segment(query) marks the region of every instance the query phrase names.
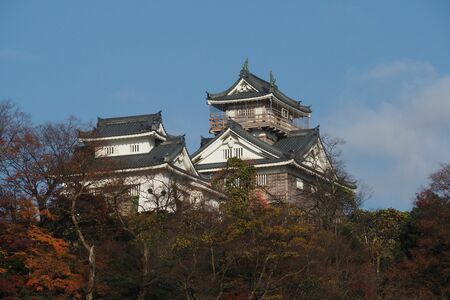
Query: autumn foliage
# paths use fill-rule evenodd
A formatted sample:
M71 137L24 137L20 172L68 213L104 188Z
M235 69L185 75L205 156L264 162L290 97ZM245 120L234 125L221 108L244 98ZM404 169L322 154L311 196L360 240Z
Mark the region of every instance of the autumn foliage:
M91 161L82 155L86 149L80 149L76 141L76 123L72 120L62 124L31 125L27 117L10 102L0 102L0 299L273 299L448 299L450 295L450 190L450 164L445 165L432 175L430 185L418 194L411 212L403 212L393 209L366 211L358 207L354 197L348 193L331 193L324 182L311 196L310 203L316 204L314 210L305 210L300 201L268 201L264 192L255 185L255 168L240 160L230 159L225 169L212 180L213 186L227 195L214 209L200 203L179 205L176 190L168 191L168 207L178 208L174 210L159 209L142 213L122 214L116 198L111 191L103 190L92 196L82 180L67 181L67 173L85 174ZM121 190L118 182L114 192Z
M77 271L77 260L75 255L71 254L68 243L63 239L54 237L44 228L37 225L35 208L31 205L29 200L20 200L16 217L16 222L12 223L2 219L0 223L0 252L1 256L0 275L0 295L5 298L9 297L12 299L25 297L29 295L64 299L69 296L76 299L81 297L80 289L82 285L82 277Z

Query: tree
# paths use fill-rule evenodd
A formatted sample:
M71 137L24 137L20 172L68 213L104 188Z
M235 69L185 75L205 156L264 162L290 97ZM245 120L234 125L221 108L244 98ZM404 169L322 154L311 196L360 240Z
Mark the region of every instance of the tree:
M62 239L54 237L46 230L38 226L36 221L39 214L29 199L18 199L16 209L16 220L0 218L0 297L18 297L37 296L49 298L62 299L69 297L78 300L81 296L80 289L82 281L79 271L80 266L74 255L70 253L68 243Z
M100 201L100 207L105 208L107 207L105 200L109 195L121 194L125 193L126 189L122 178L108 178L108 174L115 168L107 159L101 162L96 161L94 156L95 146L93 143L92 145L80 147L74 151L73 155L64 165L60 174L64 189L59 201L64 202L68 209L69 215L73 225L74 230L82 247L87 255L89 268L88 275L88 282L86 288L86 299L93 299L96 276L96 266L95 243L99 235L93 235L89 236L85 230L90 228L83 227L82 224L93 220L99 217L95 210L86 214L81 213L87 209L82 204L87 199L95 201ZM109 214L108 210L102 209L102 214ZM92 205L87 205L87 208L92 208ZM94 197L95 192L99 197ZM87 216L87 221L83 218Z
M220 206L218 217L208 211L188 210L178 217L181 221L176 237L171 244L172 255L169 264L173 266L173 275L186 299L261 299L332 298L342 296L372 298L376 292L374 276L375 272L371 270L367 254L359 243L338 232L325 230L317 230L307 222L304 211L297 206L286 203L266 203L259 198L254 185L255 175L253 167L238 159L230 159L225 169L214 178L214 184L223 187L229 198Z
M319 141L316 147L314 147L306 159L305 164L310 166L317 174L311 176L311 185L298 192L296 201L301 209L303 210L310 221L314 223L316 227L326 229L336 229L337 224L343 221L343 218L350 215L359 207L361 200L354 191L356 187L356 182L345 170L345 165L341 157L341 153L339 147L344 141L335 138L331 138L324 136Z
M27 120L26 116L17 109L12 103L0 103L0 112L2 119L0 126L0 145L2 150L0 156L0 177L2 184L2 189L18 197L26 197L35 202L40 213L40 222L44 222L48 204L56 198L61 189L62 177L67 162L71 157L78 144L77 137L78 122L73 118L64 123L54 124L46 124L39 126L32 126Z
M431 175L431 183L429 187L417 195L415 203L402 235L402 248L404 255L399 258L398 262L386 271L386 280L383 291L386 297L432 299L442 299L450 297L450 286L449 282L450 266L450 200L449 196L450 176L450 164L445 164L443 168Z
M403 228L409 216L408 213L389 208L375 211L369 211L359 210L354 213L351 218L351 223L354 228L359 239L370 251L372 258L372 263L375 267L378 274L381 269L381 263L387 266L393 261L400 245L400 237Z
M131 197L126 193L117 193L113 195L109 194L109 202L123 230L131 236L131 239L140 256L140 271L138 299L145 299L149 292L149 287L153 284L158 281L158 276L151 271L151 266L156 267L157 263L155 257L162 254L168 247L169 240L168 233L174 231L173 227L180 223L175 218L183 218L182 215L194 205L204 205L204 203L187 203L188 182L180 177L175 175L172 171L167 170L143 176L139 179L140 185L148 187L148 190L135 197ZM123 208L127 206L131 201L136 209L124 211ZM128 183L133 186L133 181Z

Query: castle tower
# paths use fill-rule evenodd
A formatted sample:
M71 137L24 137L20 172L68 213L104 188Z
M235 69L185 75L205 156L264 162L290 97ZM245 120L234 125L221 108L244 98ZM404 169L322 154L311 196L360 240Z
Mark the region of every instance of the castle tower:
M304 106L299 102L287 96L279 90L272 72L270 72L270 77L269 81L264 80L251 73L248 68L248 61L246 61L243 66L240 72L239 77L234 84L224 91L219 93L207 93L207 102L210 107L210 133L217 135L225 128L230 120L234 121L260 139L272 144L281 138L298 129L307 129L309 126L309 119L311 115L311 110L309 106Z

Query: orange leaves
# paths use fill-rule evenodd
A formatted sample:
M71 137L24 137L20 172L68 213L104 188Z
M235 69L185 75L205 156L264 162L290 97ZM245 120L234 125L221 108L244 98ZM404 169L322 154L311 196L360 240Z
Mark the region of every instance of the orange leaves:
M36 221L39 214L37 209L35 205L29 199L25 198L22 198L17 200L18 208L17 212L17 216L20 221L30 223Z
M75 297L82 284L82 277L74 271L73 266L76 265L76 258L68 252L68 246L65 241L54 237L44 229L28 223L8 224L4 224L0 236L1 248L0 246L1 257L0 272L2 279L0 283L0 295L7 295L19 297L23 291L27 290L31 291L33 295L37 296L57 298L60 294L64 299L69 296Z
M28 236L35 242L46 245L52 246L56 253L59 255L65 254L67 251L67 244L64 240L55 238L50 235L46 233L40 228L36 226L32 225L28 230Z
M50 235L42 229L33 225L28 228L28 236L33 241L33 245L29 252L24 264L30 271L29 279L25 284L37 292L42 292L47 291L52 292L57 291L70 294L80 287L81 283L81 276L77 274L73 274L70 267L70 263L74 260L74 257L68 253L68 245L64 240L56 238Z

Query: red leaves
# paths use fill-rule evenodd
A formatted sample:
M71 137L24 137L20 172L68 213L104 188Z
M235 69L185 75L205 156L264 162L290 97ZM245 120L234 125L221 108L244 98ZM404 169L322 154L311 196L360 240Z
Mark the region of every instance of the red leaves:
M2 257L0 267L2 278L0 281L0 295L7 295L18 297L25 288L33 292L34 295L47 296L52 296L64 295L64 297L71 296L77 298L79 290L82 284L82 278L79 274L75 273L72 266L77 264L74 256L68 252L68 245L64 240L56 238L49 234L46 230L35 225L28 225L27 223L15 224L8 224L2 223L3 230L0 236L1 245L0 250Z

